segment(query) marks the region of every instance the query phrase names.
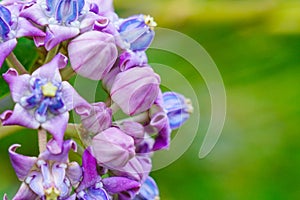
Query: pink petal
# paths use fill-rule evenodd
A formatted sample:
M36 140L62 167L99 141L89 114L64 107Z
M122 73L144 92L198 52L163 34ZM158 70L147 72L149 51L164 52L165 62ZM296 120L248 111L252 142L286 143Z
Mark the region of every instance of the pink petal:
M32 20L35 23L39 25L43 26L48 24L48 18L44 13L42 9L39 4L36 3L31 6L25 9L20 13L20 17L24 17L24 18Z
M28 21L25 19L20 17L18 23L17 35L16 36L17 38L25 36L37 36L42 37L47 35L42 31L34 26Z

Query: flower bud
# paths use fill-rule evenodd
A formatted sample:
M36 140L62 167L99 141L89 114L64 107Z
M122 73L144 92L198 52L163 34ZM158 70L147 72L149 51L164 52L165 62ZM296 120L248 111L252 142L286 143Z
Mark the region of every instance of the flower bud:
M118 55L117 49L114 40L113 36L109 34L96 31L89 31L79 36L70 42L68 49L71 65L74 71L80 75L94 80L100 80L109 72L116 60Z
M112 127L103 131L95 136L92 141L92 154L97 160L99 164L109 168L116 169L120 168L127 164L127 163L135 154L134 140L129 136L121 131L119 128Z
M154 37L155 33L153 30L156 25L157 25L154 21L152 17L144 15L137 15L130 17L121 21L119 27L119 31L120 37L124 44L122 46L127 49L129 49L133 51L143 51L147 49L150 45Z
M119 73L116 78L113 84L111 91L111 97L114 102L117 103L124 113L131 115L137 114L145 111L149 109L154 102L159 92L160 77L153 72L152 68L148 67L136 67L120 73Z
M163 93L163 107L165 110L167 114L169 121L170 126L172 130L175 129L179 128L189 117L192 112L193 112L193 108L190 99L187 99L182 95L175 92L167 92Z
M88 131L92 133L98 133L110 127L112 123L112 111L111 109L106 107L106 105L102 102L98 102L100 103L93 103L89 114L87 115L81 115L81 119L83 127Z

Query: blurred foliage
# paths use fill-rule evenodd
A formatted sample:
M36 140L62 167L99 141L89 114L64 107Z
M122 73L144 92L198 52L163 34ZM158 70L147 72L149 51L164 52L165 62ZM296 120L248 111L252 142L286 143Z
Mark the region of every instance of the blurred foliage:
M159 185L162 200L201 199L220 199L224 200L255 199L285 199L299 199L300 193L300 138L298 125L300 114L299 102L300 98L299 81L300 70L299 66L300 34L300 1L269 0L265 1L191 0L165 0L139 1L135 0L127 1L115 0L115 6L121 17L126 17L138 13L152 14L161 27L165 27L179 31L193 38L206 49L216 63L222 75L225 84L228 100L228 107L227 120L221 137L213 151L203 160L198 159L198 154L209 119L209 95L202 80L193 76L193 70L184 59L170 53L150 50L148 53L150 62L163 63L180 71L196 87L201 103L201 124L197 136L187 152L176 161L167 167L151 173ZM36 134L32 131L22 131L0 140L0 156L1 160L0 171L1 180L0 185L0 196L5 192L12 194L16 191L19 185L10 165L6 149L13 143L23 144L19 151L30 155L37 155ZM162 78L172 78L165 74L161 74ZM5 86L0 80L1 92Z

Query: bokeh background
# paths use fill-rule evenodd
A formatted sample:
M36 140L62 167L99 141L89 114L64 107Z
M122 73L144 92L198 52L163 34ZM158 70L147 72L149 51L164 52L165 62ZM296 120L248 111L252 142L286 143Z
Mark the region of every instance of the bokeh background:
M115 7L120 16L126 17L138 13L151 14L161 27L172 29L188 35L202 45L214 60L221 74L226 88L227 98L227 114L225 126L217 144L211 153L203 159L198 158L199 149L203 141L210 117L210 109L209 94L202 78L193 78L192 68L187 61L180 57L167 52L161 52L149 49L148 53L150 62L161 63L172 67L183 74L191 83L194 87L200 100L201 120L197 131L197 135L188 149L179 159L162 169L154 171L152 175L158 183L162 200L203 199L237 200L270 199L300 199L300 133L299 129L300 111L300 78L300 4L299 0L254 0L250 1L234 0L159 0L145 1L131 0L125 1L115 0ZM16 191L19 185L9 163L7 149L12 143L21 143L23 148L21 152L30 155L37 155L36 133L29 131L20 131L15 134L1 138L0 143L0 196L5 192L11 195ZM16 54L27 53L21 49L26 48L26 41L16 50ZM161 74L162 78L173 79L167 74ZM6 86L1 82L1 90Z

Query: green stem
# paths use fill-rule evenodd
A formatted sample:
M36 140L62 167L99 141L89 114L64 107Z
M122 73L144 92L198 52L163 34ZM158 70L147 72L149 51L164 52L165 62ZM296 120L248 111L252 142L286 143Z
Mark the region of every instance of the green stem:
M59 49L60 44L59 46L59 44L57 45L48 52L46 57L44 63L45 64L52 60L52 59L57 53Z
M128 121L132 121L142 123L148 120L149 120L149 114L148 112L145 112L141 113L135 116L123 119L116 121L112 122L117 125L121 125L123 122Z
M13 52L12 52L7 56L6 60L9 66L9 67L13 68L17 70L19 74L28 74L28 72L23 65L22 65Z
M70 79L75 75L76 75L76 73L71 67L67 67L61 70L61 75L63 80L66 81Z

